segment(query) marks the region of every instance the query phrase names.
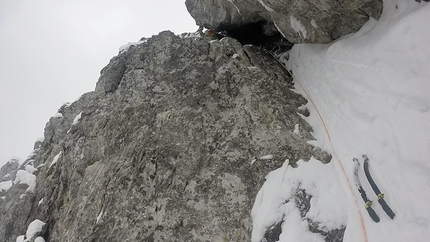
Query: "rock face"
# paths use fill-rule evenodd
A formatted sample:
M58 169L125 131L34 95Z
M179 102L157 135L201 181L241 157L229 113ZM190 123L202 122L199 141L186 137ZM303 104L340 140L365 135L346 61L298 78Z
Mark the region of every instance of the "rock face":
M256 195L269 172L279 167L288 158L291 164L300 159L308 160L312 155L323 160L325 154L307 143L311 138L311 128L298 114L307 100L291 90L291 80L286 72L274 58L264 50L251 46L243 46L233 38L213 39L206 37L181 38L170 32L163 32L115 56L103 70L95 91L83 95L78 101L61 107L58 114L51 118L45 129L45 138L32 156L18 170L31 163L38 178L35 192L27 192L14 184L1 200L0 211L0 237L7 242L15 241L18 235L24 235L31 221L40 221L47 224L36 234L51 242L68 241L250 241L252 226L250 214Z
M186 0L186 5L189 12L196 21L197 25L212 29L219 31L224 30L233 30L249 24L259 22L274 23L278 30L286 39L292 43L327 43L333 41L341 36L355 32L371 17L377 19L381 16L383 3L382 0L350 0L340 1L336 0L318 1L296 0L247 0L243 1L233 0Z

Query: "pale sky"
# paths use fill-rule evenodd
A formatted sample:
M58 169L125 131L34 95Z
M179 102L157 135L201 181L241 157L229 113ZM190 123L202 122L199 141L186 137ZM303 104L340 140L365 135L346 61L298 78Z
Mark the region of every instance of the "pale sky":
M45 125L63 103L74 101L84 93L94 90L100 71L118 51L119 47L129 42L139 41L141 37L149 37L167 29L171 30L177 34L197 31L197 26L187 11L183 0L75 0L71 1L45 0L32 1L28 0L0 0L0 162L0 166L5 163L12 157L18 157L24 160L30 153L37 138L42 137Z

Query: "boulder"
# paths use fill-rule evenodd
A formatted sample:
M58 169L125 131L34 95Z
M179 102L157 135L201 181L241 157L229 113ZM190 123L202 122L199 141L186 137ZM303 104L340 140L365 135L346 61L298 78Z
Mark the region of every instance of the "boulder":
M347 0L343 1L333 0L318 1L296 0L248 0L244 1L230 0L186 0L186 5L189 12L195 20L197 25L218 31L227 30L234 30L250 24L263 21L269 23L274 23L278 30L286 39L292 43L328 43L340 37L357 31L371 18L379 19L382 12L383 0Z

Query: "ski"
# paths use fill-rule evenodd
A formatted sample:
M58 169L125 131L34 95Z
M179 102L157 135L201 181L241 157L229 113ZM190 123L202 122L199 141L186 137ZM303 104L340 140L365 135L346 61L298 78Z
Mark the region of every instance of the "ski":
M377 223L381 220L371 206L373 204L372 203L367 197L366 193L361 184L358 174L360 164L357 158L354 158L353 160L355 164L354 169L354 180L357 188L361 196L365 203L365 207L370 216L373 220L373 221Z
M386 202L384 198L384 195L380 190L374 181L369 171L369 167L368 162L369 164L369 158L365 154L363 155L364 161L364 166L363 164L364 170L364 172L367 178L367 179L376 195L377 195L377 199L379 203L388 216L392 219L394 219L395 215L391 208L389 206Z

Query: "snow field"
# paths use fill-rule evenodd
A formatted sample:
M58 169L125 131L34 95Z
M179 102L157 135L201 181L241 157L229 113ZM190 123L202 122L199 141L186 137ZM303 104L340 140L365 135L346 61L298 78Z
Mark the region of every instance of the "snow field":
M376 201L376 197L361 170L359 175L369 198L374 201L373 207L381 219L380 223L376 224L369 218L359 194L355 192L364 220L368 241L428 241L430 237L430 207L428 203L430 196L430 71L428 65L430 58L430 32L427 25L430 21L430 5L424 2L418 3L412 0L384 1L384 12L379 21L371 20L357 33L342 38L332 44L320 45L296 45L289 53L289 60L285 62L295 77L297 91L302 86L317 108L325 124L331 140L330 142L325 131L314 110L308 120L315 130L314 135L318 141L314 143L334 153L345 168L348 178L352 182L353 157L361 158L362 153L368 154L370 171L396 216L393 221L388 217ZM352 206L348 214L348 223L344 241L356 241L360 231L358 218L354 218L357 209ZM348 194L347 190L338 194Z

